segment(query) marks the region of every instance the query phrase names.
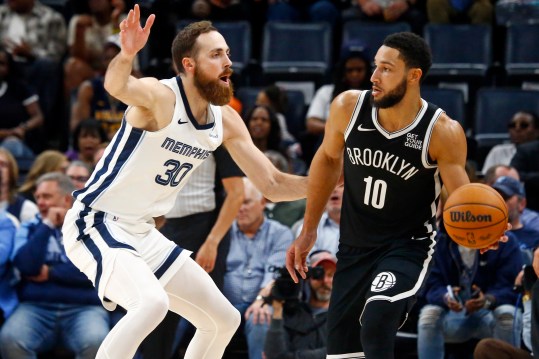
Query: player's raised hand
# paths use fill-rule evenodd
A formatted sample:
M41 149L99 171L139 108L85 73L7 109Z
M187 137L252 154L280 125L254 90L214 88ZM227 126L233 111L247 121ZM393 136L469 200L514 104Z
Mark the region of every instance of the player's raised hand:
M120 23L120 32L121 50L125 55L133 56L144 47L148 39L152 25L155 19L155 14L150 14L143 29L140 23L140 9L138 4L135 4L133 9L129 11L127 18Z

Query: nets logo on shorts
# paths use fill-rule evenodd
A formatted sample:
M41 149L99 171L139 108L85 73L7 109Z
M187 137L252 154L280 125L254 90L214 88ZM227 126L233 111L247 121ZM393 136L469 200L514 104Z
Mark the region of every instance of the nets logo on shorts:
M394 286L396 282L396 279L394 274L390 272L381 272L376 276L371 285L371 291L374 292L380 292L388 289Z

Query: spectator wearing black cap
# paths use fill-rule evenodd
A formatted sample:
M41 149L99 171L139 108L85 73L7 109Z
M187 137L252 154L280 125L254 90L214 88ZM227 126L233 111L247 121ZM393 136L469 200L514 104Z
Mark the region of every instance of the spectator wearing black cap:
M319 274L310 277L307 281L308 285L307 297L299 301L274 299L272 302L273 312L269 330L267 334L264 349L266 359L300 358L305 359L321 359L326 358L327 312L332 289L333 278L336 268L337 258L329 252L325 251L311 253L310 260L311 267L322 267L324 272L311 270L311 272Z
M314 152L319 145L324 133L325 125L327 119L329 115L329 110L331 102L335 97L346 90L355 89L370 89L371 63L365 52L366 48L365 44L360 41L350 41L343 44L340 55L340 60L336 65L333 74L333 82L319 88L316 92L309 107L306 117L306 129L308 134L315 136L315 141ZM312 158L305 153L306 157ZM310 149L304 149L305 152Z
M539 244L539 232L529 226L524 225L521 219L521 215L526 206L526 194L523 184L518 180L509 176L500 176L491 186L501 194L505 201L508 209L508 220L512 227L510 231L517 239L521 250L525 264L532 264L533 251Z

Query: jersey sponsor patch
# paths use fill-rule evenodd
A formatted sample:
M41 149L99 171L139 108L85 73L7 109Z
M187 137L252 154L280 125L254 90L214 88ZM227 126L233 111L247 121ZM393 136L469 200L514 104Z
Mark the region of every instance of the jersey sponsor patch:
M371 285L371 291L374 292L381 292L391 288L396 284L396 278L394 274L390 272L380 272L374 279Z

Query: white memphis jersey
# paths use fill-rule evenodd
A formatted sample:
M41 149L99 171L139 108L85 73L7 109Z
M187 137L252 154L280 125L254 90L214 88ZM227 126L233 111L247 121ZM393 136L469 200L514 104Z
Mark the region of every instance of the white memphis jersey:
M120 128L109 145L84 188L73 193L75 198L95 210L106 212L125 220L132 221L147 220L168 213L173 206L178 192L185 184L195 168L205 160L222 142L223 132L221 107L209 105L207 124L199 125L191 113L180 77L160 81L173 90L176 95L176 101L174 113L171 123L159 131L151 132L132 127L125 119L125 114Z

